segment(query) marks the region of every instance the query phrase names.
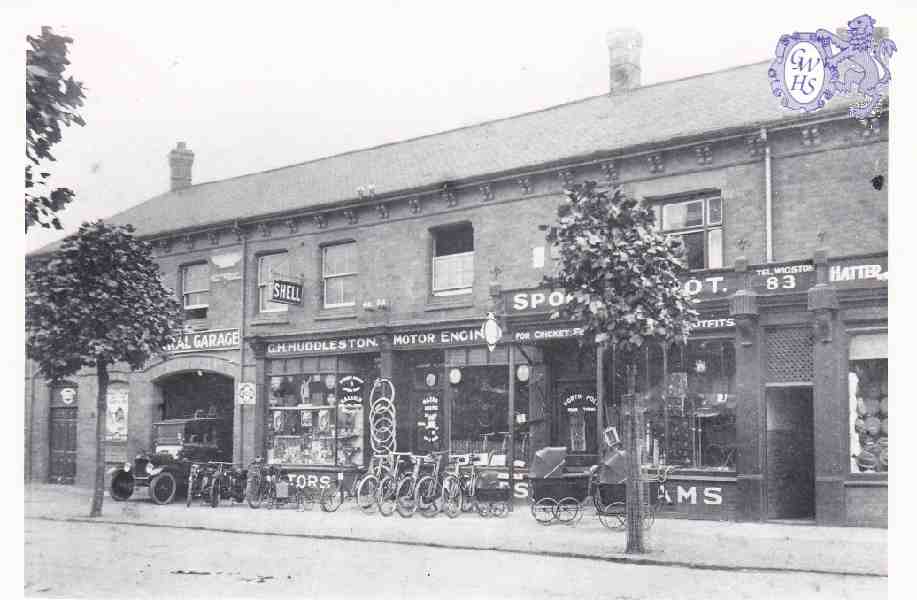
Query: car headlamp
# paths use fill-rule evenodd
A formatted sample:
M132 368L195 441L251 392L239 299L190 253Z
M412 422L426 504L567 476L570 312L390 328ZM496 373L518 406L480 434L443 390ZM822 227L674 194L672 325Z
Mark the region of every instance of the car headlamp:
M152 474L154 468L152 464L149 461L146 465L146 473L148 474Z
M132 464L129 462L125 462L123 468L124 471L126 472L130 472L132 467Z

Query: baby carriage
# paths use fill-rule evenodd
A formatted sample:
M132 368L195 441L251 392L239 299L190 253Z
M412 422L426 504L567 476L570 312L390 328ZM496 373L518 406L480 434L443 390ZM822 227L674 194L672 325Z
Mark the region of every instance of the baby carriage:
M546 525L554 523L575 524L582 516L586 507L586 501L591 498L596 514L603 525L610 529L624 529L625 523L626 477L624 471L626 459L622 451L614 453L600 465L595 465L587 471L568 471L565 467L567 452L566 447L546 447L536 451L529 471L530 509L532 515L539 524ZM642 480L644 509L643 514L643 524L645 528L651 527L655 519L656 500L661 482L659 478Z

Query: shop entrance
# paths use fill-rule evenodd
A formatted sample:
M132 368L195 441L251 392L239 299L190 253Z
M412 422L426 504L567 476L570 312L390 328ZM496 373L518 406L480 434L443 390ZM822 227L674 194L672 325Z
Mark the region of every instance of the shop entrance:
M225 430L232 431L234 402L234 379L217 373L198 370L167 376L157 382L162 393L163 402L158 420L204 417L215 417L225 420Z
M768 388L766 396L766 468L767 514L769 519L812 519L815 515L813 403L812 387Z

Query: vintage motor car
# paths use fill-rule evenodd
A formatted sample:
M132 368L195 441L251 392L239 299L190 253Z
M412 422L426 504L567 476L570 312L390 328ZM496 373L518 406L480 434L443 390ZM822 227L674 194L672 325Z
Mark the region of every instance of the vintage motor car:
M231 421L225 418L197 415L193 418L171 419L153 423L153 452L140 452L133 461L113 470L110 481L110 493L113 500L122 501L131 497L137 487L148 487L150 497L158 504L168 504L178 495L187 493L186 487L192 463L215 461L227 462L232 460L232 438Z

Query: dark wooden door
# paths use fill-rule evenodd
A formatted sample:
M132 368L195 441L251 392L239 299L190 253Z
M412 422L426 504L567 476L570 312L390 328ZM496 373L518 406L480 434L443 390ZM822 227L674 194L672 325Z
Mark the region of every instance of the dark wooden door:
M75 478L76 470L77 426L77 407L52 407L50 418L50 459L49 482L58 483L72 484Z

